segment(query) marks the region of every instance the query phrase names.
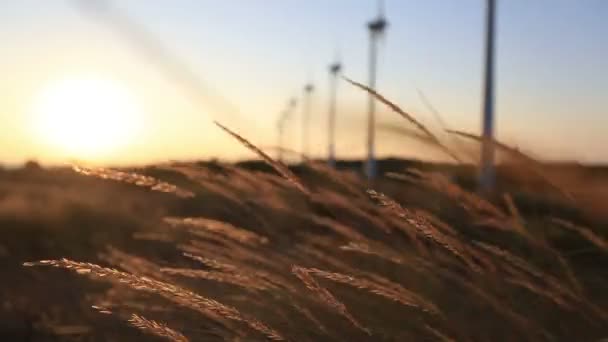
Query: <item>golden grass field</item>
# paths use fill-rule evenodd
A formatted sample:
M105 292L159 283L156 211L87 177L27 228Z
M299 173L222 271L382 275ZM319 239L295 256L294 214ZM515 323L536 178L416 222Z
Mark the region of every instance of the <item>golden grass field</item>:
M346 80L371 94L418 129L417 138L451 157L457 164L440 164L388 159L379 163L382 177L371 182L360 176L361 162L339 161L337 170L309 159L290 167L275 160L247 139L217 122L217 126L263 160L232 164L217 162L177 162L120 170L79 166L43 169L35 163L0 172L0 221L3 231L0 247L1 278L0 337L8 341L134 341L138 340L217 341L597 341L608 336L607 212L608 174L605 168L568 164L546 164L498 141L493 142L501 156L495 192L481 196L475 190L475 164L463 162L462 154L399 107L364 85ZM445 132L478 143L477 136L444 128Z
M370 184L341 162L342 170L333 170L314 160L288 169L266 156L268 163L225 164L217 162L172 163L128 170L95 169L83 167L43 169L31 164L25 169L1 171L0 221L4 230L0 248L2 268L0 332L4 340L25 341L211 341L218 340L241 341L595 341L608 336L607 253L605 206L601 201L603 172L589 168L546 167L542 178L516 163L500 166L498 193L485 199L473 192L474 167L390 161L379 164L385 176ZM581 184L595 184L590 190Z

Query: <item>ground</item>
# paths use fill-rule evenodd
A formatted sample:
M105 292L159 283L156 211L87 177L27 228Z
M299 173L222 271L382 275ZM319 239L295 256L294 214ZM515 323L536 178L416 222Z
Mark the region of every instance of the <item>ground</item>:
M295 341L346 340L510 341L514 340L591 341L608 336L605 327L608 320L606 223L605 197L606 171L602 168L560 164L544 168L540 176L517 164L501 165L496 192L482 197L475 192L475 167L395 160L380 162L381 179L369 183L357 174L361 163L341 161L337 171L315 162L291 167L292 181L276 173L271 166L257 161L228 164L216 162L176 163L112 171L43 168L32 162L23 168L0 170L0 222L3 232L0 242L0 335L4 340L27 341L130 341L186 338L193 341L286 339ZM55 261L28 267L24 262Z

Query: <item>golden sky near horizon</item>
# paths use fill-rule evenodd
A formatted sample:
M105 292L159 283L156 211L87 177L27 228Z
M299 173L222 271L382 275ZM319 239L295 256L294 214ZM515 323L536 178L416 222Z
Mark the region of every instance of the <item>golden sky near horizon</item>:
M110 39L80 48L70 41L70 53L47 53L41 61L37 56L44 46L32 46L28 57L13 61L21 68L0 70L5 75L1 103L5 133L0 139L6 148L0 155L4 162L19 163L27 159L33 159L52 164L76 161L97 164L136 164L181 159L200 159L216 157L229 160L254 157L252 154L214 126L213 119L224 123L262 147L276 146L275 132L263 127L268 123L255 119L266 117L265 108L276 108L275 98L268 101L256 97L254 89L239 88L238 74L234 79L223 78L223 84L236 84L233 89L241 91L248 100L246 105L224 108L208 104L205 97L198 99L179 83L169 81L156 65L141 62L138 55ZM339 127L337 148L341 158L358 158L364 154L363 137L367 96L359 90L350 89L358 98L356 105L341 103L340 112L353 112ZM311 148L314 155L322 157L326 150L326 134L323 120L325 99L317 98L312 105L317 115L312 122ZM300 129L299 107L286 129L287 149L300 150ZM394 135L389 132L387 142L379 150L397 155L404 142L400 139L389 139ZM409 146L420 148L428 157L428 147L409 141ZM387 111L379 106L379 112Z
M302 87L308 80L316 83L310 132L313 156L323 157L327 149L327 67L339 44L346 75L365 84L367 77L367 36L363 25L373 14L374 8L363 0L352 3L338 20L327 20L323 1L286 4L275 0L266 6L256 1L221 3L182 0L171 6L143 1L117 2L123 12L147 30L192 70L193 77L202 79L207 86L199 93L187 87L155 60L158 56L147 56L107 23L87 17L67 4L71 1L43 2L27 0L0 5L0 36L5 52L0 55L0 142L1 163L20 163L30 158L46 163L62 163L77 160L93 163L132 164L217 157L228 160L255 157L212 124L216 119L263 148L276 145L276 121L291 96L301 99ZM587 5L557 4L552 12L544 12L545 22L537 23L539 6L525 2L504 4L499 10L497 85L497 135L500 140L544 158L608 162L605 104L608 53L598 34L606 24L601 18L607 7L591 1ZM387 1L389 30L380 52L378 90L437 131L438 124L416 94L421 88L451 127L474 133L480 131L481 85L481 35L482 11L477 2L469 0L446 11L438 11L443 1L411 2ZM365 153L366 94L342 81L339 87L337 145L338 158L362 158ZM377 150L379 155L443 160L443 154L412 140L379 130ZM300 150L301 105L289 121L287 147ZM378 124L390 123L411 129L403 120L378 104ZM403 15L416 11L416 18ZM326 31L339 38L326 38ZM565 21L581 24L564 26Z

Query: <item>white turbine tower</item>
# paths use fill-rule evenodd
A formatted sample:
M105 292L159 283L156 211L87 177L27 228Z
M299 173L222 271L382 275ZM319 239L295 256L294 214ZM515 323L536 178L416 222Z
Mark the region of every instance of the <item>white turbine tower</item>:
M338 76L342 69L342 65L338 60L329 66L330 80L329 114L328 131L328 163L330 167L335 167L336 162L335 157L335 134L336 112L337 92L338 80Z
M494 62L495 42L494 38L495 30L495 0L487 0L486 17L485 66L485 84L483 106L483 122L482 133L483 139L481 149L481 155L479 181L480 190L487 193L493 189L495 180L493 135L494 125Z
M279 117L277 124L278 136L277 155L277 159L282 162L283 160L283 156L285 149L284 141L285 127L295 108L297 103L296 99L292 98L288 103L287 108L282 111Z
M314 90L314 87L312 83L307 83L304 88L303 108L302 117L302 151L303 157L309 157L309 130L311 110L312 100L312 94Z
M283 110L280 114L277 123L278 140L277 143L277 159L279 162L283 162L284 140L284 132L285 124L288 118L288 110Z
M388 23L384 16L383 0L379 0L378 5L378 17L371 21L367 24L370 34L369 59L369 87L375 90L376 86L377 50L379 40L384 34ZM377 173L375 155L375 99L370 93L368 101L368 116L367 139L367 161L365 167L365 172L369 180L370 179L374 179Z

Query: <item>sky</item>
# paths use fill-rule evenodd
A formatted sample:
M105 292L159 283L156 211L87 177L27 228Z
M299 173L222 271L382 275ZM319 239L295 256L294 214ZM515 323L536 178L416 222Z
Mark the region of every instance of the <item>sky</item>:
M365 23L377 14L375 0L177 0L173 1L113 0L113 7L157 40L190 71L185 78L200 81L201 87L186 86L182 77L158 62L158 53L143 52L141 43L135 44L116 23L82 10L75 0L17 0L0 2L0 121L0 160L4 163L19 163L32 158L49 164L75 160L115 164L148 163L180 159L217 158L231 160L253 156L214 125L214 119L242 134L257 145L264 147L277 146L277 120L292 96L301 100L304 85L309 81L315 85L312 101L311 138L313 156L324 157L327 149L328 65L339 56L347 77L367 84L368 34ZM543 159L608 163L607 104L608 87L608 2L601 0L498 0L497 17L496 104L496 138ZM483 58L484 0L385 0L389 28L380 43L377 90L434 129L440 128L418 94L420 89L451 128L480 133ZM366 94L344 82L338 84L338 123L336 147L338 157L359 158L365 155ZM54 94L65 79L110 81L138 110L107 105L113 101L112 90L91 95L72 86L51 103L77 101L79 119L65 119L66 103L52 110L40 100L46 93ZM444 155L411 139L378 130L377 150L379 155L442 160ZM289 119L286 129L288 148L300 150L301 105ZM377 123L410 127L402 119L379 104ZM103 133L120 125L135 128L118 137ZM95 142L114 140L106 149L88 149L87 137ZM117 110L100 119L105 107ZM80 130L86 134L70 134L70 130Z

